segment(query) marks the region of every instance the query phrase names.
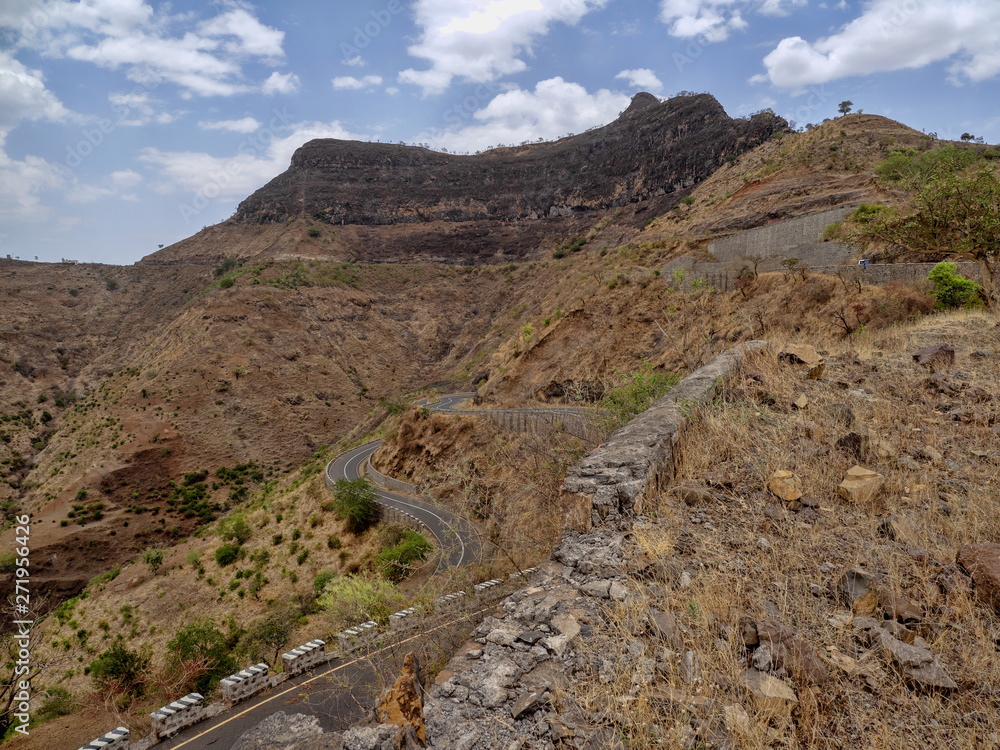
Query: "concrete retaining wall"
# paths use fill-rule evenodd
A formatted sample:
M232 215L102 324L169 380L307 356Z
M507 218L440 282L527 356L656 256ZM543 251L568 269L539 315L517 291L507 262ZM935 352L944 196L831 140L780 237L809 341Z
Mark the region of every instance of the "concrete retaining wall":
M130 733L128 729L124 727L118 727L118 728L96 739L80 748L80 750L129 750L129 743Z
M450 410L442 413L467 415L487 419L508 432L528 434L544 434L553 430L563 430L587 440L599 440L599 432L588 413L577 411L554 409L493 410Z
M317 664L326 660L326 655L324 650L325 640L315 639L282 655L285 673L292 676L299 674Z
M857 207L842 207L790 219L766 226L752 229L717 240L709 244L708 250L720 263L730 263L753 257L768 259L776 256L780 259L795 257L812 266L827 266L840 264L852 259L854 252L851 247L840 243L822 241L822 236L827 226L842 220Z
M204 703L204 697L198 693L192 693L165 706L151 714L152 722L152 728L154 736L161 738L171 735L201 720L205 712Z
M937 263L887 263L870 265L865 270L856 264L832 266L808 267L811 273L841 276L850 279L859 279L864 285L884 285L894 281L908 282L924 280ZM741 267L727 267L720 264L697 263L684 270L690 270L691 278L700 278L708 285L723 291L733 291L740 275ZM958 273L967 278L981 280L981 270L976 262L957 262Z
M379 633L378 626L375 621L369 621L348 629L338 634L338 644L341 654L345 655L375 640Z
M752 341L735 347L689 375L650 408L611 435L607 441L569 470L562 489L563 499L571 510L567 526L589 528L593 525L625 526L629 519L644 512L645 506L672 480L680 455L680 442L690 411L713 396L721 380L730 375L751 355L769 348L767 341Z
M390 615L389 621L389 628L393 631L402 629L410 625L414 625L418 619L414 616L419 612L415 606Z
M233 703L238 702L252 696L269 686L269 666L265 663L260 663L234 674L220 682L220 691L222 699Z
M416 485L392 478L378 471L369 460L366 463L366 472L368 477L376 484L386 489L393 491L411 495L417 495L421 493L421 488Z

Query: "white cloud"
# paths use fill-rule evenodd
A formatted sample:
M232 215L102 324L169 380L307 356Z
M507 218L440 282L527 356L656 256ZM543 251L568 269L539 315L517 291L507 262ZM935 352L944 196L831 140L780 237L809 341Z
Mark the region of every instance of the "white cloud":
M204 130L220 130L241 133L251 133L257 130L261 127L261 123L252 117L245 117L238 120L212 121L199 121L198 126Z
M386 93L392 96L396 96L400 93L400 89L394 86L390 86L385 89Z
M115 187L120 189L134 187L143 181L142 175L130 169L129 170L117 171L111 173L111 182Z
M137 87L132 92L113 92L108 95L109 101L112 105L112 110L117 120L117 125L131 127L147 125L151 123L160 124L168 124L176 119L181 113L177 111L169 112L161 108L164 103Z
M499 94L484 107L471 115L475 123L459 124L450 129L423 133L415 140L456 151L475 151L499 144L514 144L540 139L554 139L570 133L578 133L613 120L628 106L631 97L604 89L591 94L582 86L557 77L539 82L533 91L516 89Z
M294 93L299 89L300 83L299 77L293 73L281 74L275 71L264 82L261 87L262 93L266 95L283 94L289 94Z
M655 93L661 91L663 87L663 83L655 74L652 70L644 68L638 69L624 70L615 76L616 79L624 79L628 81L630 87L644 90Z
M361 67L365 65L365 61L363 59L360 55L358 55L342 61L345 65L352 67Z
M368 136L352 133L336 122L298 123L292 127L264 126L260 133L247 138L231 156L215 156L202 152L164 151L154 147L145 148L140 157L141 161L157 170L159 178L150 184L153 189L165 194L181 191L195 194L196 198L192 203L221 199L243 198L288 168L293 153L302 144L316 138L334 138L356 140L369 140Z
M551 25L558 23L574 25L590 11L604 7L609 0L562 0L557 3L538 0L415 0L413 7L416 22L422 31L419 41L407 49L411 55L429 61L431 68L424 70L406 69L399 74L399 81L422 87L424 94L440 93L447 89L455 76L474 82L494 81L503 76L524 71L527 67L522 57L531 53L534 40L547 34Z
M994 0L953 0L947 3L900 3L896 0L872 0L861 15L834 34L811 43L798 36L783 39L764 59L769 81L780 88L800 89L811 84L819 84L844 77L922 67L938 61L952 60L949 70L952 82L988 80L1000 74L1000 52L996 40L996 29L1000 27L1000 5Z
M54 212L41 202L40 194L44 191L61 189L67 184L66 176L54 165L41 158L29 155L22 160L13 159L6 153L5 146L7 135L21 123L27 121L64 121L73 115L45 85L41 72L27 68L7 51L0 50L0 220L31 222L50 220Z
M742 14L750 12L771 16L787 16L793 8L805 6L809 0L661 0L659 19L670 26L669 34L683 38L700 37L707 42L724 42L733 31L739 31L749 26Z
M0 50L0 139L21 122L42 120L55 121L63 121L71 114L52 92L47 89L40 71L28 69L9 52Z
M347 89L350 90L358 90L381 85L383 81L382 77L378 75L368 75L360 78L349 76L335 77L332 82L334 89L341 90Z
M270 61L282 58L284 32L263 25L241 4L232 1L222 13L197 23L193 14L170 15L170 4L163 4L159 13L143 0L40 0L23 18L7 13L0 14L0 27L17 33L16 46L34 48L47 56L85 61L113 70L124 69L130 80L157 85L164 80L177 84L189 95L227 96L254 90L243 78L242 63L249 60Z

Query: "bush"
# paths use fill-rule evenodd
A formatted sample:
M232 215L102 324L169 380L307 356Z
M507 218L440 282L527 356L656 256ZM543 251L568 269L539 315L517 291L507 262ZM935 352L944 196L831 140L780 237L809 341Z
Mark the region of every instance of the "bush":
M218 287L221 289L227 289L232 287L235 283L235 277L228 276L221 279L218 283Z
M110 688L124 695L138 697L143 694L145 687L145 672L149 667L150 659L136 651L130 650L120 641L104 652L89 666L88 670L98 688L106 689Z
M378 522L381 517L381 508L375 500L376 496L375 490L363 479L350 480L341 479L336 482L334 490L335 497L334 510L337 516L347 524L348 529L352 534L359 535Z
M253 533L252 529L246 521L244 515L234 515L230 517L222 520L218 524L218 536L225 541L233 541L236 545L241 546L251 538Z
M324 569L315 575L313 582L314 593L317 597L321 595L328 584L337 577L336 573L328 569Z
M310 227L307 231L308 236L314 238L320 236L321 232L317 227Z
M983 288L974 281L963 277L957 273L957 263L943 262L937 264L929 274L928 279L934 287L931 293L938 302L938 307L943 309L961 307L972 308L981 306L982 302L979 293Z
M338 630L372 619L382 625L388 624L390 615L404 607L405 600L393 584L380 576L371 574L356 576L347 576L335 579L328 583L317 603L318 607L325 612L334 630Z
M150 569L154 576L158 570L162 565L164 558L164 550L151 548L144 551L142 558L143 563L149 566Z
M405 529L398 535L396 540L385 545L375 557L376 563L385 577L389 580L397 583L405 578L411 571L416 563L425 561L432 548L430 542L420 534L410 529Z
M643 362L639 369L629 374L615 368L611 385L599 403L601 416L600 423L603 429L610 432L622 426L650 407L655 401L670 390L678 381L677 375L669 372L654 372L651 362Z
M239 547L233 544L226 543L217 548L215 552L215 560L220 567L225 567L237 560L239 553Z
M204 694L217 684L219 680L236 671L237 663L230 653L232 644L228 643L224 635L212 621L206 618L200 618L182 627L167 645L172 654L175 667L185 663L199 663L204 665L200 675L194 678L186 687Z

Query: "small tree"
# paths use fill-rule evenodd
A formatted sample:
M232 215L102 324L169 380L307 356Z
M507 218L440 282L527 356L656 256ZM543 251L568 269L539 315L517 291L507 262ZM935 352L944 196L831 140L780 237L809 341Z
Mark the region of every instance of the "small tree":
M175 667L185 663L197 662L204 666L202 673L187 687L192 688L203 694L213 687L218 681L236 670L236 662L230 653L231 646L226 637L212 621L206 618L200 618L189 623L181 628L167 645L172 654Z
M849 100L846 100L841 102L838 106L838 111L841 115L845 115L851 112L853 107L853 102Z
M335 498L334 509L338 517L346 522L348 529L352 534L359 535L379 521L381 517L381 508L376 501L376 492L363 478L353 480L341 479L336 482L334 490Z
M120 695L124 698L141 697L145 688L145 673L150 663L150 657L129 649L120 640L101 654L89 666L89 672L98 688Z
M164 560L164 552L160 549L151 548L144 551L142 558L143 563L149 567L154 576L162 565Z
M931 293L937 299L939 308L970 307L976 307L981 305L981 300L979 294L982 290L981 286L974 281L963 277L957 273L957 264L948 262L937 263L927 278L935 286Z

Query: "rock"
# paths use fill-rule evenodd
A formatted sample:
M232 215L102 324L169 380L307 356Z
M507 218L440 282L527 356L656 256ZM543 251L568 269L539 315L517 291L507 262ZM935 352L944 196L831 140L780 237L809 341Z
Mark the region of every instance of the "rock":
M768 486L769 490L775 495L786 502L791 502L799 500L803 494L801 488L801 481L799 477L790 471L784 470L778 470L773 473L769 479Z
M619 732L614 729L606 728L599 731L588 739L584 746L584 750L627 750Z
M740 620L739 624L741 637L744 644L747 648L752 648L758 646L759 642L759 636L756 623L752 618L744 616Z
M838 581L836 587L839 598L847 607L853 607L854 603L867 594L874 581L874 576L858 569L848 569Z
M608 595L615 601L624 601L628 596L628 591L624 584L616 580L609 585Z
M883 485L884 477L876 472L858 465L849 470L845 478L838 488L838 495L850 502L858 504L868 502L874 498Z
M242 735L233 746L233 750L294 750L304 743L325 736L317 717L297 713L287 714L281 710L265 718L265 719ZM340 748L339 735L331 735L329 747Z
M688 650L682 659L680 665L680 673L682 681L688 685L692 685L700 681L702 673L700 656L694 650Z
M772 655L769 647L765 644L761 644L754 650L751 661L752 666L759 671L764 672L770 672L772 669Z
M679 487L672 490L672 494L676 495L682 502L691 507L713 503L716 497L709 491L703 488L689 487Z
M955 350L950 344L944 343L938 344L926 347L912 354L913 360L919 365L927 368L933 370L943 367L953 365L955 360Z
M956 562L972 579L977 597L1000 613L1000 544L987 543L962 546L958 552Z
M805 376L805 379L810 380L819 380L824 376L826 369L826 364L822 362L821 363L809 369Z
M611 581L607 580L598 580L584 584L580 587L583 592L591 596L598 598L608 598L611 585Z
M692 695L676 689L662 686L655 686L650 691L649 696L651 700L658 701L683 708L695 714L706 714L715 709L716 703L708 698Z
M922 446L916 451L918 456L936 464L940 463L944 460L944 456L934 448L930 446L925 445Z
M892 540L912 546L917 546L919 539L918 530L911 520L905 516L897 515L893 515L886 518L879 527L880 532Z
M675 618L673 614L668 612L662 612L650 607L648 618L650 626L654 634L668 645L673 651L680 652L684 650L684 643Z
M764 551L768 551L772 550L772 546L769 540L765 537L759 537L756 543L757 548Z
M779 361L786 362L792 364L804 364L814 368L822 363L823 360L813 347L808 345L791 345L785 347L779 354Z
M878 604L878 599L873 588L866 593L860 598L855 601L852 606L852 612L854 615L867 616L871 616L875 614Z
M945 690L955 690L958 686L928 649L915 645L908 645L898 640L883 630L878 633L879 642L886 657L897 666L906 681L918 687Z
M517 636L517 640L528 644L533 645L547 636L547 634L540 631L530 630L532 631L526 631Z
M723 713L724 725L727 731L736 736L744 736L750 733L751 726L749 716L744 708L738 705L728 705L723 708Z
M800 394L796 400L792 402L794 407L799 410L803 410L808 407L809 401L807 397L804 394Z
M793 629L772 618L767 618L757 623L757 629L761 648L768 647L771 653L771 661L777 669L783 668L795 678L796 682L811 685L824 684L828 679L828 673L812 646L798 637Z
M418 661L411 651L405 656L401 673L395 684L381 696L375 710L375 714L381 724L391 724L405 729L410 727L423 744L425 740L425 728L423 718L423 690Z
M874 593L885 615L900 622L920 622L924 616L923 611L917 606L904 597L899 596L882 586L875 586L870 593Z
M795 691L786 683L776 678L752 669L746 671L743 676L741 682L753 699L758 709L763 713L769 716L779 716L788 717L798 701Z
M787 516L787 512L784 507L776 504L766 504L762 512L764 516L774 521L779 522L786 520Z
M850 428L855 424L856 418L854 411L846 404L838 402L830 404L828 408L834 420L845 427Z
M849 432L837 440L837 447L844 451L852 458L857 461L865 460L869 453L871 446L870 436L866 430Z
M548 692L544 690L528 692L515 701L512 711L512 716L514 720L518 720L540 709L549 703L549 699Z
M343 750L403 750L406 746L405 731L401 728L394 725L379 724L373 727L355 727L346 731L343 736Z

